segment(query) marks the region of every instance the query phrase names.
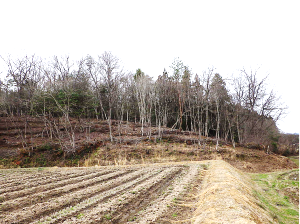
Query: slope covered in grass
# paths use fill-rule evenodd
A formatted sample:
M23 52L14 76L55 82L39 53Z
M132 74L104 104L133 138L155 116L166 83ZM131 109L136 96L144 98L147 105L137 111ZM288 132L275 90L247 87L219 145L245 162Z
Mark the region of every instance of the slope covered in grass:
M256 189L255 193L262 203L262 207L270 211L274 219L278 220L279 223L299 223L299 169L294 170L259 174L251 174L252 177L256 184Z

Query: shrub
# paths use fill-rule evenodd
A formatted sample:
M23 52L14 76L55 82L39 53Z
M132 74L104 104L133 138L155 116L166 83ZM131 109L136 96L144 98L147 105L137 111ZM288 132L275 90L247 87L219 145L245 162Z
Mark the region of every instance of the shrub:
M278 153L278 144L276 142L272 142L271 145L272 148L272 152L277 153Z
M47 144L42 145L38 147L37 146L38 151L49 151L53 148L52 147L49 143L45 143Z
M104 218L107 220L111 220L112 218L110 214L106 214L105 216L104 214Z
M284 156L288 156L292 154L291 153L289 149L288 149L284 150L285 151L281 154Z

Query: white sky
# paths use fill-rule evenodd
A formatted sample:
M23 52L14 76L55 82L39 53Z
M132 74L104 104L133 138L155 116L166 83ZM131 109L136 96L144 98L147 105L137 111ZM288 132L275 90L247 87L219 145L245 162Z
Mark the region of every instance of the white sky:
M266 0L260 1L225 0L215 1L191 1L153 0L149 1L137 0L103 0L96 1L86 0L82 1L52 0L9 0L0 0L0 55L6 58L9 54L13 57L35 54L44 58L48 58L54 55L61 56L67 55L76 60L89 54L93 56L99 55L106 51L110 51L120 59L125 70L134 71L139 68L152 77L156 77L161 74L164 68L168 70L174 58L178 57L196 73L200 74L209 67L213 66L224 78L239 74L238 70L244 67L256 69L260 66L259 75L263 77L269 74L269 86L282 96L282 101L289 107L287 116L277 123L282 131L292 133L299 132L299 75L300 32L299 25L300 20L299 1L270 1ZM0 76L5 77L4 71Z

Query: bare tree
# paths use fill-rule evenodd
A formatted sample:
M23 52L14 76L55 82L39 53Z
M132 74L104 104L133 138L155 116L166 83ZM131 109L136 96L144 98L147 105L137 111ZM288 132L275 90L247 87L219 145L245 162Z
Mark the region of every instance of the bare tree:
M136 97L138 104L140 116L140 121L142 125L141 131L143 137L144 133L144 125L148 117L148 123L151 123L151 112L153 96L151 93L152 87L151 78L143 73L140 69L137 69L135 76L135 85Z
M7 66L8 70L7 74L8 82L16 88L17 96L16 112L19 116L23 113L26 114L33 110L33 100L35 92L38 88L38 85L41 78L41 59L40 59L34 55L30 57L28 55L21 59L13 60L9 58L7 59L2 58L5 62Z
M116 90L118 86L118 81L121 77L123 74L121 70L120 69L119 63L119 59L111 54L110 52L104 52L99 58L100 73L102 77L103 81L103 85L104 84L107 91L108 107L107 119L109 127L110 137L111 141L113 141L112 130L112 120L111 122L112 115L113 105L114 107L116 96Z
M54 101L55 105L58 110L62 115L62 117L58 118L58 122L56 124L55 120L51 121L52 114L49 110L49 123L53 132L56 136L60 143L61 147L65 153L74 152L75 150L75 131L76 127L73 127L70 116L72 105L73 105L72 96L74 90L73 87L74 78L72 74L72 67L73 65L70 61L69 56L61 59L55 56L53 62L51 63L49 68L45 68L44 71L47 78L47 86L46 95ZM64 141L64 133L66 133L69 140L69 144ZM44 119L48 119L45 113L44 115ZM64 126L61 130L60 125Z
M178 111L179 118L175 124L179 121L179 130L181 131L182 129L184 104L184 100L182 94L183 93L181 80L183 75L183 70L184 72L185 67L182 61L177 58L177 59L174 60L171 66L171 67L173 70L173 78L175 85L176 90L177 90L178 103L179 113Z
M165 69L164 68L163 74L159 76L157 80L154 85L155 93L155 99L154 101L156 121L156 127L158 127L159 131L159 138L161 139L163 131L162 127L166 127L168 122L168 115L170 108L169 109L170 100L170 96L169 98L170 90L169 92L170 86L170 81L167 73Z
M96 61L90 56L89 55L85 58L85 62L83 66L84 68L84 72L88 75L90 80L91 80L91 86L94 93L96 102L93 103L96 116L97 119L99 119L99 115L101 114L102 119L107 119L107 115L103 105L102 98L103 97L101 93L102 80L100 69L100 64Z
M262 134L265 130L264 122L270 118L276 122L282 115L286 108L281 103L279 98L275 95L273 90L267 92L266 83L267 77L259 79L257 75L257 71L252 71L248 72L244 69L242 69L239 78L234 79L234 88L235 92L234 97L237 109L236 120L238 134L240 142L249 141L256 141L261 138ZM270 124L272 125L272 121Z
M213 68L208 68L208 72L204 71L203 76L203 84L205 96L205 136L208 137L209 127L208 128L209 122L209 113L210 95L210 87L212 79L213 71L214 73L214 68L212 67Z
M195 127L198 126L198 144L201 145L201 140L202 130L203 120L204 102L205 101L204 88L197 74L196 73L195 80L193 86L193 107L194 121Z
M267 141L272 132L277 133L276 122L282 115L285 109L280 100L273 91L269 91L266 85L267 77L260 79L256 71L242 69L238 77L233 79L233 94L228 96L225 86L225 81L218 75L214 73L214 68L208 68L200 78L196 75L195 80L191 81L192 74L191 69L184 65L181 60L175 59L171 66L172 73L169 77L166 71L155 81L138 69L135 74L125 74L120 67L120 61L109 52L105 52L95 60L89 55L77 62L72 62L69 57L61 58L55 57L47 64L36 56L26 57L15 60L9 58L4 60L7 66L7 79L1 82L0 105L8 114L21 116L27 115L43 116L45 127L42 134L46 133L51 139L56 138L61 142L62 147L67 151L75 151L75 131L86 131L88 142L91 129L90 118L105 119L109 127L110 140L113 141L113 132L112 119L119 119L119 135L122 135L122 124L126 115L127 127L130 121L136 121L138 117L142 125L141 134L151 137L151 128L154 116L160 138L166 126L181 130L198 131L199 138L197 143L201 144L203 135L207 137L215 132L217 147L220 139L231 140L235 145L235 141L242 143L251 141L256 142ZM29 119L25 118L24 141L30 130L30 124ZM73 122L75 118L79 120L79 126ZM83 117L89 119L89 122L84 121Z
M212 99L214 102L216 110L216 124L217 122L216 129L216 149L218 149L219 142L220 136L220 132L221 114L221 110L225 111L225 105L229 99L228 93L225 86L226 85L221 76L217 73L216 73L213 78L212 80L211 87L211 95Z

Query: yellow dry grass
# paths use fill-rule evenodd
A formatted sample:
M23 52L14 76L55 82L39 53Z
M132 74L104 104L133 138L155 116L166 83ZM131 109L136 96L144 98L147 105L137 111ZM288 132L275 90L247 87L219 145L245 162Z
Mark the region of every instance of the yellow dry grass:
M204 178L202 188L200 192L197 196L198 200L197 207L193 217L194 223L245 223L243 224L252 223L274 223L274 221L267 212L258 205L257 199L253 196L250 179L229 164L221 160L211 161L210 168Z

